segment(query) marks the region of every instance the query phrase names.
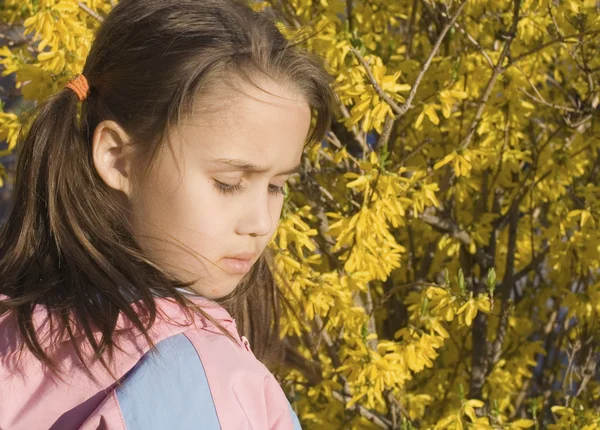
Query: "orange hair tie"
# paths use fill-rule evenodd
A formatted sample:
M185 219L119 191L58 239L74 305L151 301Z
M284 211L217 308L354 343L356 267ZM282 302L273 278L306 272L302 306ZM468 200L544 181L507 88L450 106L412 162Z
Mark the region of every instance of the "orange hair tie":
M80 102L86 99L89 89L88 81L83 74L79 74L78 76L68 82L65 86L65 88L69 88L73 90L77 95Z

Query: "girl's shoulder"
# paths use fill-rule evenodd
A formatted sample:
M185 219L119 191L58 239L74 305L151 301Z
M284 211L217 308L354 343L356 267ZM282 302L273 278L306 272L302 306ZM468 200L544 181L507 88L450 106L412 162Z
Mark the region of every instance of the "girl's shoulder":
M217 303L199 296L188 297L205 312L213 321L199 314L188 312L174 300L169 298L155 298L157 317L148 332L150 338L155 343L159 342L167 337L186 331L198 331L206 335L210 333L222 333L212 321L217 322L235 338L239 338L235 321L231 316L228 311ZM69 348L71 341L59 320L51 315L44 305L36 305L33 310L30 322L26 322L34 327L38 342L49 355L53 353L64 355ZM0 317L0 375L5 371L14 371L17 366L23 366L21 359L25 360L29 352L20 348L23 342L19 327L20 323L11 312L4 312ZM132 323L121 314L117 320L113 335L113 340L126 354L135 356L136 352L144 354L150 347L145 338L140 335ZM142 309L138 301L131 304L135 312ZM0 294L0 303L8 297ZM74 329L74 336L79 339L78 331ZM85 341L81 348L85 352ZM60 357L63 364L65 357Z
M239 335L233 318L222 308L212 302L199 299L203 309L240 341L235 343L212 324L205 321L199 329L189 329L166 338L157 344L156 349L147 352L123 378L120 385L112 389L110 394L90 417L83 428L96 428L105 420L112 419L114 423L121 423L122 429L160 429L173 427L212 430L273 429L290 430L301 429L298 420L278 382L265 366L254 357L247 339Z
M159 343L156 349L146 353L124 378L121 384L114 388L94 412L89 417L82 428L97 429L104 423L111 423L107 428L148 430L170 428L218 430L270 429L293 430L301 429L298 420L285 395L274 376L254 357L249 347L240 348L223 335L207 335L201 332L191 330L167 338Z
M86 374L73 349L67 342L56 349L61 358L61 366L67 370L61 381L25 353L21 355L17 372L16 357L5 342L0 341L0 372L3 378L3 388L0 392L0 428L15 429L44 428L81 428L150 429L171 428L175 422L177 428L230 429L259 428L295 429L295 417L284 394L275 378L254 356L246 339L239 336L234 320L224 308L206 299L193 298L201 308L240 342L234 342L208 319L195 315L192 322L182 307L169 299L156 299L161 316L151 328L150 335L157 348L151 349L142 336L132 334L128 322L119 320L115 333L119 338L119 347L113 358L114 375L119 379L116 384L97 363L91 369L98 381L93 382ZM11 329L8 318L0 321L0 338L7 340ZM44 328L43 312L38 314L36 309L37 324Z

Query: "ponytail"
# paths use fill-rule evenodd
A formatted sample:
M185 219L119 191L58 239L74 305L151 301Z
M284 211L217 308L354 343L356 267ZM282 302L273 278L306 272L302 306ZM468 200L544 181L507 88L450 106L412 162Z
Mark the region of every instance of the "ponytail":
M14 204L0 233L0 294L7 297L1 301L0 315L11 310L27 348L54 371L58 370L38 336L34 313L35 305L45 305L52 318L59 317L60 339L66 333L76 346L76 351L83 363L87 361L74 341L78 334L84 334L95 352L92 361L98 359L110 373L102 354L113 347L112 335L121 311L152 345L147 332L157 315L152 293L162 296L174 296L181 305L187 302L184 297L173 293L173 281L167 278L150 262L144 258L131 233L123 208L95 171L88 131L82 129L78 116L78 95L68 87L36 106L26 117L20 134L24 137L19 147ZM131 302L137 299L142 299L142 313L132 311ZM94 335L95 331L102 333L99 342ZM149 276L151 288L136 288L148 284Z
M27 278L31 278L36 271L35 266L44 266L57 257L56 248L51 246L51 242L60 240L55 224L59 221L56 212L64 195L62 187L65 175L65 169L72 169L75 163L66 159L67 154L75 156L78 151L81 156L84 152L77 124L77 96L70 90L66 89L50 97L25 115L21 136L25 136L18 148L18 161L14 194L15 202L0 236L0 270L2 282L2 293L12 296L11 287L15 289L18 283L7 281L20 273ZM24 253L28 254L30 267L22 267ZM29 291L18 291L22 294Z

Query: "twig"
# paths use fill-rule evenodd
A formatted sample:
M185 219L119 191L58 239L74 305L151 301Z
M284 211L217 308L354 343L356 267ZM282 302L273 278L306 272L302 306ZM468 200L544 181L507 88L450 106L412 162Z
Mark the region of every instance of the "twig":
M505 278L498 289L502 302L499 321L496 334L496 339L492 345L488 359L488 367L486 370L487 375L500 357L507 329L511 304L510 293L516 281L514 275L514 270L517 241L517 232L519 217L519 206L517 202L513 201L510 211L509 234L508 240L505 269Z
M327 141L332 144L338 149L342 149L344 145L341 142L337 136L330 130L325 137L326 137Z
M565 106L557 105L549 102L542 98L537 97L529 93L525 90L524 89L520 89L523 93L533 100L539 103L543 104L547 106L555 109L574 113L579 112L578 110Z
M346 0L346 11L348 23L348 28L350 33L354 32L353 31L353 7L352 0Z
M78 2L78 7L87 13L92 17L98 21L102 23L104 20L101 16L82 2Z
M540 183L545 179L552 174L553 168L551 167L543 174L536 180L531 183L528 187L521 187L514 197L513 201L516 201L518 206L526 196L528 191L532 189ZM506 213L492 222L493 226L499 228L499 229L504 228L505 223L508 221L511 212L507 211ZM526 178L523 182L524 182L528 179Z
M445 391L441 404L446 404L447 399L451 391L457 376L462 363L464 363L463 355L466 351L465 346L466 343L463 339L463 341L459 348L456 341L454 341L456 347L459 351L458 359L456 363L458 363L454 367L453 372L448 385Z
M334 132L330 130L325 137L326 140L338 149L342 149L345 146ZM351 154L347 151L347 157L351 160L358 166L360 166L360 162ZM333 163L333 158L330 157L325 153L320 150L320 153L326 157L330 161ZM346 166L347 170L351 170L349 166Z
M528 391L531 384L532 378L528 378L524 383L516 398L515 402L515 406L513 411L510 416L510 421L516 418L522 405L524 401L527 397Z
M362 150L364 155L369 153L370 149L366 141L357 126L353 125L351 130L356 142L358 143ZM351 116L346 106L338 98L338 105L343 116L343 117L347 119L351 117Z
M382 132L377 143L377 147L380 148L387 146L392 132L395 121L393 117L388 116L385 121L382 130Z
M494 69L494 64L492 60L484 49L478 41L472 36L462 27L457 23L455 26L461 33L467 37L467 38L477 49L485 58L492 69Z
M413 149L407 154L403 157L399 164L400 167L404 167L404 164L411 158L418 153L428 144L432 142L432 138L428 137L419 142L419 140L415 133L415 131L411 128L409 128L409 131L413 137L417 144L414 149Z
M375 78L373 74L369 64L358 50L351 48L350 50L355 56L364 68L367 74L368 79L375 89L380 98L384 100L392 109L396 114L400 115L401 107L388 96L383 90Z
M482 312L478 312L473 321L471 328L472 345L471 356L471 373L468 398L483 400L483 387L487 378L488 360L488 346L486 339L488 324L487 315ZM474 283L473 290L476 292L483 290L483 285L479 281Z
M413 282L400 285L393 286L380 300L378 306L379 308L385 302L391 298L395 293L401 290L419 286L424 287L438 287L438 285L434 283L431 283L423 281L417 281Z
M376 336L366 341L368 348L373 351L377 352L378 338L376 330L376 326L372 296L371 292L371 288L369 284L366 285L365 301L360 300L359 303L364 310L366 315L368 316L367 327L368 334L370 335L374 334ZM361 293L357 293L357 297L359 297Z
M350 409L357 411L362 416L371 422L377 425L382 428L387 429L392 428L392 422L387 419L376 414L372 412L368 409L361 405L357 403ZM332 391L333 397L344 404L346 404L353 398L349 395L337 392L338 391Z
M549 102L545 100L535 85L520 66L516 65L517 68L523 75L527 80L534 91L537 95L537 97L529 93L523 89L519 89L525 94L532 99L547 106L558 110L562 110L568 112L579 112L579 110L566 106L557 105Z
M412 44L414 36L414 25L415 23L419 0L413 0L411 12L407 33L407 36L406 47L407 45L406 56L408 60L412 54Z

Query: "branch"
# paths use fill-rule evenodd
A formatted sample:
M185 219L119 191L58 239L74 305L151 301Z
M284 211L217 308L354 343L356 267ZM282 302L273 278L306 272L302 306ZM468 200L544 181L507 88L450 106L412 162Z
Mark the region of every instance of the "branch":
M360 53L352 47L351 51L365 69L370 82L374 87L377 93L392 109L396 115L396 119L405 114L412 106L412 102L414 99L423 77L428 70L444 39L449 29L453 27L460 14L466 5L467 1L462 1L454 15L442 30L428 57L411 88L410 92L405 102L400 106L395 102L383 91L373 75L368 63Z
M469 392L469 398L483 400L483 386L487 378L488 360L488 346L486 340L487 329L488 327L486 314L482 312L478 312L471 326L472 336L471 367L471 374ZM475 288L481 289L480 285Z
M514 285L515 281L513 276L516 252L519 215L519 204L514 200L510 210L508 234L507 254L504 275L506 279L504 281L501 285L502 289L498 289L502 299L506 301L509 299L511 291Z
M511 304L511 300L503 300L500 313L500 318L497 331L496 338L494 342L491 347L489 355L489 363L487 371L487 375L489 375L493 369L494 365L497 363L501 355L503 345L508 326L508 321L510 313Z
M366 299L366 303L359 303L365 310L365 312L368 316L367 330L369 334L375 334L376 338L367 341L367 347L376 352L377 352L378 339L377 335L375 317L370 285L367 284ZM397 427L398 416L402 413L408 417L408 412L403 409L401 404L396 398L390 387L384 389L384 397L389 414L392 416L391 428L396 429Z
M358 305L365 309L365 312L368 317L367 330L369 335L376 334L374 339L367 340L367 348L376 352L377 352L378 340L372 297L370 285L367 283L367 290L365 294L365 301L363 302L359 292L356 296L355 299ZM391 428L397 428L398 415L402 413L408 417L409 416L395 396L390 387L384 389L384 397L388 411L388 412L392 417Z
M516 63L531 55L532 55L554 44L558 43L572 43L566 41L567 39L580 38L587 36L592 36L600 34L600 29L595 31L584 32L582 33L578 33L556 38L537 47L512 59L511 65ZM574 43L578 43L576 42L571 42Z
M355 303L364 309L365 313L368 317L367 326L367 331L369 335L374 334L377 336L373 339L367 340L368 351L371 350L377 352L378 338L376 330L376 326L374 312L374 308L372 299L371 288L368 283L366 286L365 300L363 301L360 292L355 297Z
M468 147L472 139L487 102L491 96L494 85L499 75L504 69L502 65L509 52L512 42L516 36L518 23L520 19L519 11L520 11L521 0L514 0L513 18L509 36L505 43L502 51L494 68L483 95L479 102L475 115L469 127L468 132L460 146L463 150Z
M333 364L336 368L340 366L341 362L337 354L337 350L326 330L324 329L322 320L319 316L315 316L314 324L316 325L316 331L321 334L326 346L328 352ZM392 425L391 421L380 415L371 411L358 403L355 403L351 409L357 412L365 418L384 429L391 429ZM343 384L343 392L341 393L334 391L332 393L333 397L345 405L352 399L348 389L348 383L343 375L337 374Z
M79 8L86 12L88 14L93 18L102 23L104 20L101 16L82 2L78 2L78 4Z
M490 370L500 357L502 347L508 325L511 304L510 295L512 289L515 284L515 277L513 276L516 250L517 240L517 232L519 217L519 204L514 200L510 209L510 220L508 234L509 234L507 247L505 271L505 278L498 289L502 302L500 316L495 339L488 358L488 366L485 373L488 374Z
M407 129L411 134L417 144L408 154L404 155L399 164L400 167L404 167L405 163L416 154L420 153L423 148L434 140L430 137L427 137L420 142L418 138L412 128Z
M345 145L341 141L337 135L331 130L329 130L325 138L329 144L330 143L338 149L342 149ZM348 151L347 154L348 158L356 164L356 166L360 167L360 162L351 154ZM335 164L332 157L320 150L320 154L329 161ZM347 170L351 170L349 164L346 164L345 166Z
M468 1L464 0L459 6L454 15L442 30L433 48L416 79L404 104L402 105L401 110L398 116L402 116L412 107L411 105L416 95L416 93L423 77L429 68L432 61L450 28L452 28Z
M426 213L419 214L420 219L431 226L443 232L448 233L454 238L458 240L468 247L471 243L471 238L468 233L460 228L460 227L450 220L441 218L435 215L430 214Z
M506 280L514 284L520 280L532 271L536 270L537 266L542 262L546 255L549 251L549 246L546 246L543 250L534 257L528 264L515 274L511 277L513 278L509 280ZM505 281L497 286L499 292L504 288L503 285Z
M460 241L467 249L471 244L472 240L467 231L461 229L452 219L444 219L432 214L427 213L423 213L418 216L422 221L434 228L442 232L450 234L450 236ZM477 262L481 267L485 267L487 258L481 249L478 246L475 253L475 258Z
M559 370L564 368L563 356L561 347L563 343L569 323L569 318L564 318L559 328L559 332L553 337L554 345L550 345L547 341L545 352L542 370L538 374L539 381L536 384L537 392L542 394L542 403L539 410L544 410L555 390L558 375L562 375L564 370ZM546 357L550 358L550 363L546 367ZM553 333L550 333L549 340Z
M527 187L522 186L519 190L514 197L513 204L515 201L517 205L520 205L527 193L545 179L553 172L553 168L551 167L543 174L536 180L534 181ZM502 229L509 218L510 214L510 211L507 211L506 213L492 222L493 226ZM526 177L523 183L528 179Z

